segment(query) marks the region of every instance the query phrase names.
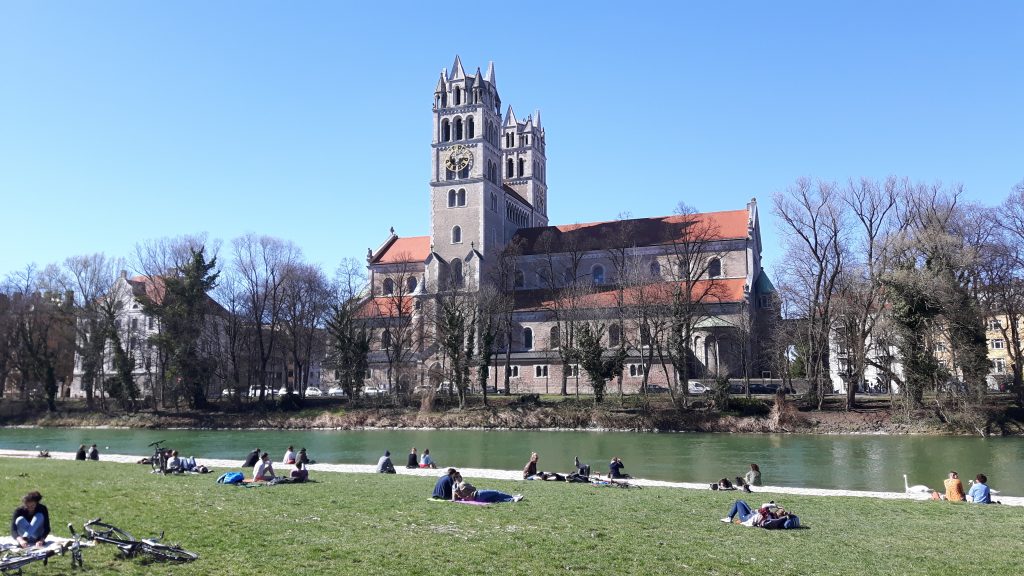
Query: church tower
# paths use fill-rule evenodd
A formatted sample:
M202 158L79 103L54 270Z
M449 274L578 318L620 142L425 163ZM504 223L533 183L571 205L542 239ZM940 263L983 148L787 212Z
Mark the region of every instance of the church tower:
M434 90L431 193L431 254L427 269L432 290L446 287L457 278L464 278L467 285L479 286L486 276L486 266L493 261L519 228L546 225L547 191L544 176L546 169L544 130L538 113L519 123L510 109L503 122L493 63L483 73L478 66L474 75L466 73L457 55L450 71L443 69Z

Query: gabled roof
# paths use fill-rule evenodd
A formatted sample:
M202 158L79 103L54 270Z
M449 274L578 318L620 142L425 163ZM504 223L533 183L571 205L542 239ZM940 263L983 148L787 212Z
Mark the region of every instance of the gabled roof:
M367 299L359 308L356 315L361 318L391 318L400 316L409 317L412 315L414 309L413 298L409 296L380 296Z
M748 235L748 210L734 210L728 211L598 222L579 224L524 228L518 230L516 237L521 242L524 255L566 251L567 248L584 251L607 249L617 238L625 238L634 246L653 246L692 241L696 239L703 241L737 239L746 239ZM549 237L554 245L544 246L543 237Z
M707 304L739 303L744 300L744 278L727 278L712 280L702 280L694 283L691 299ZM635 305L641 303L667 305L671 303L674 292L685 289L685 283L676 281L669 281L628 287L623 290L622 296L624 305ZM566 296L559 298L548 289L538 289L515 292L515 310L522 312L548 310L567 307L571 300ZM593 292L578 297L573 303L576 308L587 309L597 309L612 308L618 305L619 294L615 285L606 285L595 287Z
M395 236L373 255L370 261L371 264L386 264L422 262L430 255L430 236L407 237L401 238Z
M510 195L515 199L521 202L527 206L531 206L531 204L513 188L507 184L502 184L502 188L506 193Z
M463 80L466 78L465 72L462 65L460 57L456 54L455 60L452 67L452 71L448 79L452 81Z
M147 299L156 304L162 303L166 290L164 276L152 276L138 275L126 280L132 291L133 297L140 301ZM227 311L221 304L207 294L206 299L206 312L212 314L219 314L226 315Z

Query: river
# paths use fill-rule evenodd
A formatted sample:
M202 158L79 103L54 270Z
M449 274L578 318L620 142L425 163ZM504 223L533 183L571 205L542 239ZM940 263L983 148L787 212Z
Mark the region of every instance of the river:
M796 487L896 491L904 490L902 473L908 474L911 486L919 483L938 489L949 470L956 469L965 483L980 471L990 477L989 485L1007 495L1024 496L1024 439L926 436L784 435L538 431L412 430L318 431L261 430L227 431L34 428L0 428L0 448L31 450L75 451L79 444L97 443L102 453L148 454L147 444L156 440L196 458L242 458L256 446L269 451L274 461L279 461L288 445L306 447L311 458L328 463L374 463L387 448L397 466L403 465L410 447L428 448L439 465L520 470L533 450L540 454L540 469L563 472L571 470L574 456L591 465L595 472L607 472L607 461L614 455L623 459L627 472L638 477L679 482L711 482L723 476L733 477L744 473L751 461L760 464L765 484Z

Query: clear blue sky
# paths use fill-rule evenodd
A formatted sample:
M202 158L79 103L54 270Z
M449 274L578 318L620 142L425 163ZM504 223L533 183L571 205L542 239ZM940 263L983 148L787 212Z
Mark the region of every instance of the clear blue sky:
M703 211L741 208L756 196L762 209L766 259L777 261L780 251L769 199L802 176L836 180L894 174L925 182L963 183L971 199L996 204L1024 174L1024 2L587 2L439 3L416 2L103 2L0 0L0 276L33 261L41 265L75 254L99 252L126 257L139 239L203 232L226 241L249 230L291 240L330 272L342 257L362 257L385 238L390 225L402 236L427 234L432 94L439 71L460 54L468 73L494 60L499 91L520 117L540 108L548 139L549 214L553 224L610 219L625 211L641 217L668 214L681 199Z

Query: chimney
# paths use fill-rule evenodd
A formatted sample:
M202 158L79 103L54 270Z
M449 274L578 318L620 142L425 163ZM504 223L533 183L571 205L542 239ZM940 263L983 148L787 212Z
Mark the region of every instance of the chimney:
M123 279L127 280L128 274L127 270L122 269L120 272L120 278Z

